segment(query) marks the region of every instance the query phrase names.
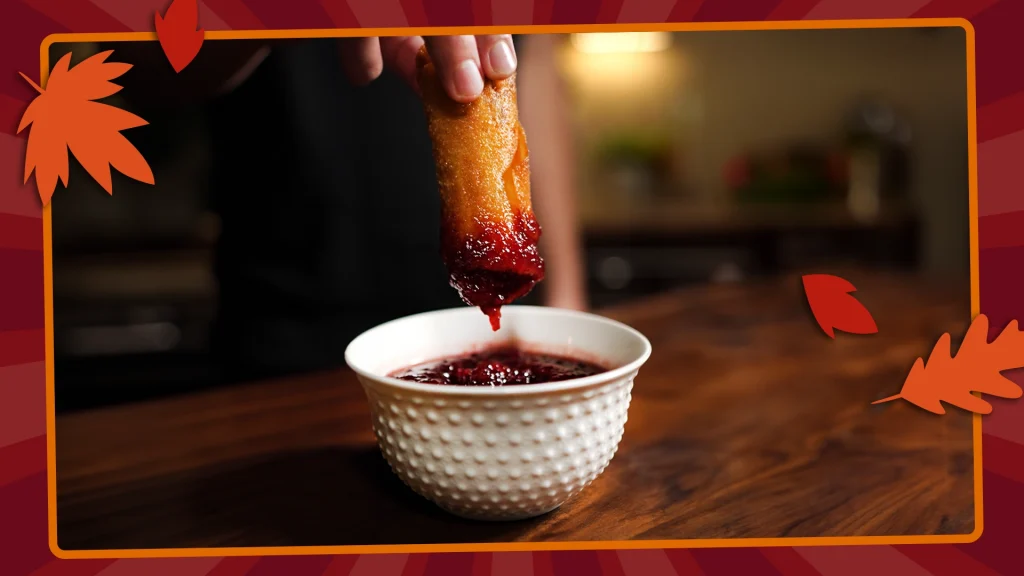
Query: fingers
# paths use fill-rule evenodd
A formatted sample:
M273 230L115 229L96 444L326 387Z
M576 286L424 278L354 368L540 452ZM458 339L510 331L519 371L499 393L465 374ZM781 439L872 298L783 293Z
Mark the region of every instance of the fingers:
M459 102L472 102L483 92L485 76L493 80L500 80L510 76L516 71L517 61L511 35L488 35L483 36L440 36L423 38L416 36L376 38L345 38L340 40L343 67L350 79L358 85L364 85L376 79L386 67L396 73L416 89L416 53L425 42L443 87L450 97Z
M472 36L437 36L425 38L426 45L442 85L453 100L465 103L473 101L481 94L484 87L483 76L476 39Z
M476 38L479 57L484 75L493 80L499 80L509 77L516 71L517 61L511 35L485 35Z
M424 43L423 38L418 36L410 36L406 37L385 37L380 39L380 48L385 67L396 73L418 91L418 84L416 78L416 54Z
M376 79L382 73L384 64L382 59L380 41L375 37L366 37L362 38L343 38L339 40L342 65L346 74L352 82L358 85L365 85Z

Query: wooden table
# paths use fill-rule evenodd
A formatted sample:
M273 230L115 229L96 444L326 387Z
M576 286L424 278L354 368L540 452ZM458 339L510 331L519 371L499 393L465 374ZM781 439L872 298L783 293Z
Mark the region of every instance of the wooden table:
M872 407L869 402L896 392L915 357L926 354L941 332L963 333L970 313L968 288L879 273L844 273L858 288L857 297L873 312L880 334L826 338L811 319L797 276L749 285L711 287L666 295L605 313L632 325L650 337L655 352L636 380L627 427L618 453L603 475L579 496L548 516L516 523L478 523L451 517L407 489L392 475L374 444L363 391L347 370L59 417L57 421L58 541L66 549L160 547L379 544L866 535L951 534L972 532L974 522L971 417L956 409L941 418L901 402Z

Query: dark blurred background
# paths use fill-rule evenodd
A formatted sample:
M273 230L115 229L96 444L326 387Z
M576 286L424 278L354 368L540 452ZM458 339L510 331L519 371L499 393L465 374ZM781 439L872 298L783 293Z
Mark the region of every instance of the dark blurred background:
M964 31L953 28L661 33L571 35L560 39L559 64L570 92L578 163L578 191L591 306L598 309L687 285L730 282L838 263L918 271L944 282L969 282L966 57ZM145 116L152 126L126 132L150 161L158 185L150 187L116 176L111 199L80 170L73 171L74 193L63 193L53 209L54 340L57 411L61 412L206 388L222 384L208 361L210 324L216 312L216 285L211 268L211 248L218 235L218 220L208 208L209 132L203 108L183 107L160 116ZM96 50L92 45L74 45L76 58ZM69 46L54 46L57 55Z

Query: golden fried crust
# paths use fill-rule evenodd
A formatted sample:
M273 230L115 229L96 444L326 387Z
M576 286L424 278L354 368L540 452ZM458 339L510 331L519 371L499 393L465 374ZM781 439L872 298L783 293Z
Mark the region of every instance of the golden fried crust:
M530 200L530 177L527 142L518 118L515 76L499 81L486 80L482 95L472 103L462 104L448 98L424 46L417 55L418 80L426 112L446 224L454 227L457 234L470 236L478 233L481 227L494 226L510 230L519 217L533 218Z
M418 80L428 122L442 204L441 253L449 272L449 281L467 304L480 307L490 318L492 329L500 327L500 308L527 294L544 276L544 263L537 248L541 230L534 216L530 202L530 174L526 138L518 119L515 76L497 82L488 80L480 97L471 103L463 104L450 99L441 84L426 49L422 48L417 56Z

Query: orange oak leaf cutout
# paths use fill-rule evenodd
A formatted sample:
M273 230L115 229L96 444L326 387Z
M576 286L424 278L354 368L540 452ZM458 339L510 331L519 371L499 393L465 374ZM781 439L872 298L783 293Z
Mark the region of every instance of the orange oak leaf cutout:
M978 315L969 328L955 356L951 356L951 339L948 333L942 335L937 342L926 364L921 357L916 360L899 394L873 402L878 404L901 398L935 414L945 414L942 402L979 414L991 414L992 405L971 393L976 392L1014 400L1022 396L1022 388L1002 375L1003 371L1024 367L1024 331L1018 331L1018 320L1012 320L992 342L988 342L989 321L985 315Z
M59 178L66 189L68 185L69 160L68 149L82 166L108 193L112 194L110 166L129 177L148 184L154 184L154 176L147 162L138 151L120 132L127 129L147 125L146 121L131 113L110 105L94 101L117 93L122 87L110 82L129 70L132 65L105 61L112 51L106 51L90 57L69 70L71 54L65 54L54 66L44 90L24 74L20 74L39 93L26 109L18 128L18 134L31 124L26 151L24 182L28 180L34 169L38 192L44 205L49 203Z

